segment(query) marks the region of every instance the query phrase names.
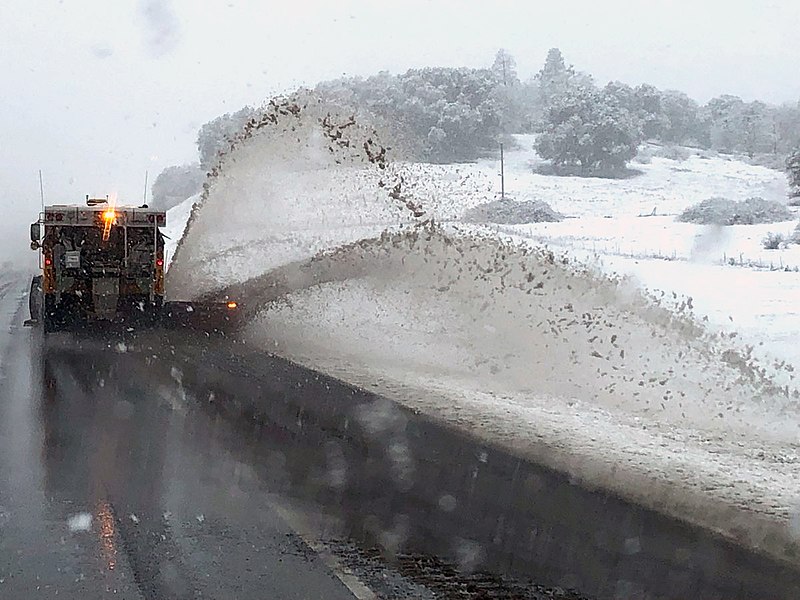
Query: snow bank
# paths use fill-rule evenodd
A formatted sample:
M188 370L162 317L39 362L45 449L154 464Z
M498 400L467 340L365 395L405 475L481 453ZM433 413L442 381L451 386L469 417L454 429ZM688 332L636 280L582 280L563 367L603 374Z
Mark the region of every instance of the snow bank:
M467 211L463 216L464 220L478 223L523 224L545 222L557 222L562 220L563 216L556 212L546 203L539 201L530 201L520 202L510 199L503 199L481 204Z
M761 198L749 198L743 201L735 201L724 198L710 198L686 209L677 217L677 221L705 225L719 225L723 226L763 224L789 221L793 219L793 215L784 202L772 201L767 201Z

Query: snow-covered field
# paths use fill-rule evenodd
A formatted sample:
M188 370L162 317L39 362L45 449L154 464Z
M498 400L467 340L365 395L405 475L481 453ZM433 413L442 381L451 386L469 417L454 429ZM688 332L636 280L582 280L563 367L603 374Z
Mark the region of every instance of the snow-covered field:
M189 297L244 283L255 277L267 288L280 272L281 297L265 308L246 333L246 341L392 397L434 417L507 446L586 481L787 557L800 535L800 473L798 397L795 387L793 340L800 331L794 308L800 285L797 273L717 265L717 255L758 257L759 229L708 230L642 214L673 214L708 197L783 199L785 186L782 174L722 158L675 160L653 158L638 177L620 181L547 177L531 172L532 152L526 148L507 154L507 187L517 200L540 199L573 218L559 224L494 228L455 223L465 210L495 197L497 164L492 160L470 165L389 164L383 168L355 152L370 131L346 127L347 146L337 145L320 133L314 106L305 113L280 120L267 134L255 134L226 159L205 200L196 208L168 276L170 294ZM676 260L631 259L653 252ZM795 250L769 254L790 263ZM423 206L426 215L414 219L408 206ZM643 297L642 285L656 291L655 298ZM418 225L431 216L445 225ZM546 240L555 251L542 250L540 240ZM791 230L791 222L769 228Z

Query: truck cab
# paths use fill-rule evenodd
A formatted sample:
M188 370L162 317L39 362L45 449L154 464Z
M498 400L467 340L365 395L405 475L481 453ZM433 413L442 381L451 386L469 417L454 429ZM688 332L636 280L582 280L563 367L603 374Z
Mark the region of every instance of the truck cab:
M159 228L166 226L166 212L146 208L112 206L104 200L87 199L87 206L63 205L46 206L37 221L31 225L31 248L40 251L41 277L34 281L31 292L32 320L41 320L46 332L97 322L133 323L155 321L160 313L164 296L164 238Z

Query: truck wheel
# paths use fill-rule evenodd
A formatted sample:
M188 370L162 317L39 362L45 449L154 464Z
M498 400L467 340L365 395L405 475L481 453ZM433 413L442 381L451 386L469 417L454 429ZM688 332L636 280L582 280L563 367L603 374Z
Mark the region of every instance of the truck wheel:
M43 330L45 334L59 331L63 326L63 321L61 311L54 301L56 299L45 295L43 317L42 315Z
M29 293L29 304L30 318L32 322L40 322L43 315L43 309L42 276L41 275L33 277Z

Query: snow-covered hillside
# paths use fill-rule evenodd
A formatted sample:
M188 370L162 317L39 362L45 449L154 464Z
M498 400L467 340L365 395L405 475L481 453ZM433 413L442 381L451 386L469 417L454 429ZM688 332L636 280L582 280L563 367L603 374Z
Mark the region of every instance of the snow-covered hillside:
M503 230L456 223L464 211L497 196L497 162L485 161L470 165L375 164L354 152L368 131L345 132L356 143L334 146L318 129L319 117L313 112L279 129L247 139L226 160L206 199L196 211L169 274L174 294L205 293L242 284L255 277L276 296L246 332L247 341L359 385L376 390L477 435L486 436L583 479L780 554L794 537L800 470L797 401L793 367L766 359L734 337L714 333L733 312L747 313L746 295L723 296L745 269L712 265L720 247L712 237L703 254L696 238L707 234L659 217L637 218L637 214L675 212L711 196L780 198L786 192L782 174L718 158L653 159L640 176L622 181L548 177L531 172L532 151L509 152L506 184L517 199L542 199L575 218L560 224ZM633 245L657 244L661 253L686 260L646 262L593 255L591 238ZM636 281L667 288L663 299L645 299ZM785 337L800 330L786 311L779 316ZM568 248L552 253L536 245L536 238L548 238ZM670 265L674 272L648 280L652 265ZM677 281L694 299L673 297L671 286ZM636 279L608 276L613 270L635 273ZM585 238L578 249L569 249L577 231ZM701 308L710 318L706 327L696 314ZM448 224L419 226L430 217ZM770 279L771 290L780 290L780 280Z

